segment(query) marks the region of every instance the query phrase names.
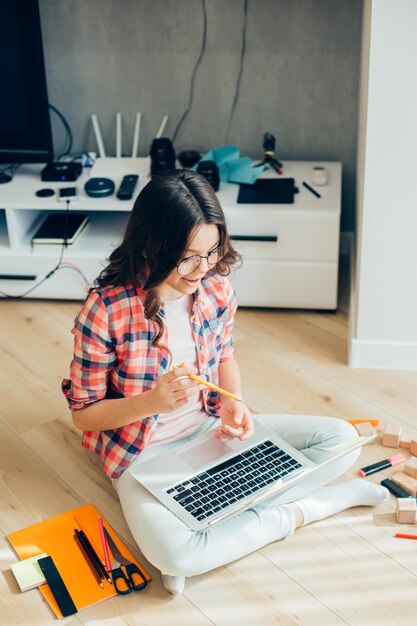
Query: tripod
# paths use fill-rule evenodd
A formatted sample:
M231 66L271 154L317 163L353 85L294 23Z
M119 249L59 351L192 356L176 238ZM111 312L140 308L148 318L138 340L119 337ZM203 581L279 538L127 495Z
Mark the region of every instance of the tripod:
M257 164L256 166L265 165L276 171L278 175L282 174L282 163L274 157L275 143L275 137L269 133L265 133L264 136L263 146L264 150L264 158L262 162Z

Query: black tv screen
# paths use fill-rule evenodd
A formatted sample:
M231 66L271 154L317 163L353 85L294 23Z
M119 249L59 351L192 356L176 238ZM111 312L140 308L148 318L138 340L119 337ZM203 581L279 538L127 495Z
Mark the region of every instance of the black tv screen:
M0 31L0 163L15 163L48 162L53 160L53 150L44 61L38 0L1 0Z

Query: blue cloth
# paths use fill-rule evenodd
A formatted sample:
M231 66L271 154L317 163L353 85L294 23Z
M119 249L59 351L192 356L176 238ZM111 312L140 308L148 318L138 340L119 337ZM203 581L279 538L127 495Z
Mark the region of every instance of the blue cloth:
M218 167L220 179L223 182L243 183L248 184L254 184L260 175L266 168L266 166L253 166L253 160L248 157L240 157L240 150L235 146L227 146L218 148L211 150L204 155L199 162L209 160L215 162ZM197 171L198 163L192 168Z

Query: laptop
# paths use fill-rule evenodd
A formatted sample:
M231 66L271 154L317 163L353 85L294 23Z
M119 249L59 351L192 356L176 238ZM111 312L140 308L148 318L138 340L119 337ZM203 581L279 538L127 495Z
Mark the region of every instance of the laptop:
M374 439L377 432L367 437L355 437L333 447L334 456L320 464L315 464L290 444L254 419L255 432L250 440L241 441L237 439L224 437L218 438L210 431L197 438L134 466L130 471L133 477L191 529L200 532L237 514L307 478L312 473Z

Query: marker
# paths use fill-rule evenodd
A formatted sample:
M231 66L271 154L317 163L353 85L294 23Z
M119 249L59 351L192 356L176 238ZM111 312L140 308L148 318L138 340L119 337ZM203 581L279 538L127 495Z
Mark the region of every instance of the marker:
M400 538L413 539L417 540L417 535L413 534L396 533L394 536L397 538Z
M320 194L307 183L303 181L302 183L304 187L308 189L312 194L319 198L321 198L321 194Z
M392 481L386 478L381 481L381 485L385 487L395 496L401 498L408 498L410 494L398 485Z
M405 462L405 458L401 452L389 458L362 468L358 472L360 476L364 477L372 474L392 466L393 467L397 465Z

